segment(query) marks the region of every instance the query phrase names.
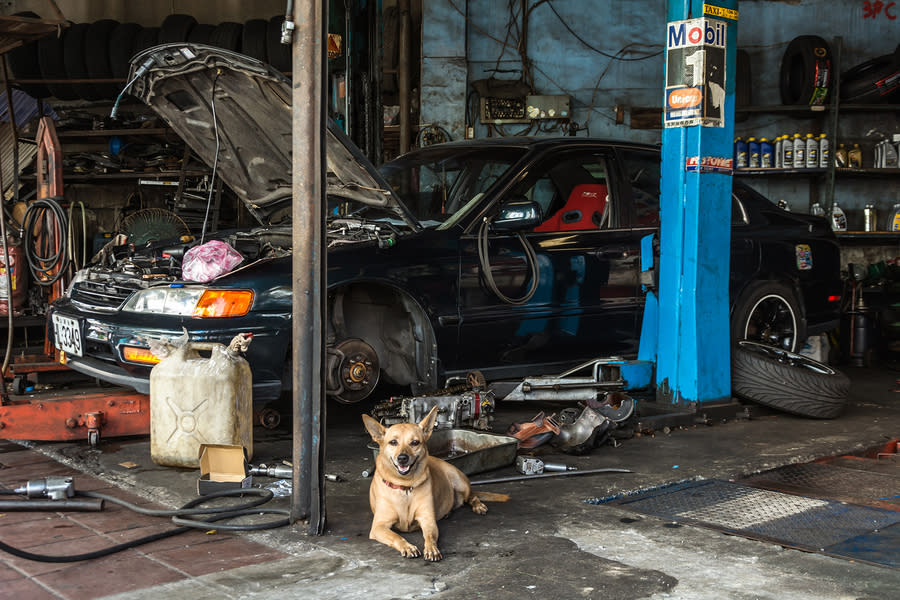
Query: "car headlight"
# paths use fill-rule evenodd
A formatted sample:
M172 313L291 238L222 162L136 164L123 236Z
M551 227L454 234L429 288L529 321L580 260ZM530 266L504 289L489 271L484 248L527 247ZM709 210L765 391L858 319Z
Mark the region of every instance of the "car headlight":
M122 311L197 317L206 318L231 317L243 316L249 312L253 299L253 292L249 290L211 289L192 287L172 286L174 287L159 287L142 290L132 295L123 307Z

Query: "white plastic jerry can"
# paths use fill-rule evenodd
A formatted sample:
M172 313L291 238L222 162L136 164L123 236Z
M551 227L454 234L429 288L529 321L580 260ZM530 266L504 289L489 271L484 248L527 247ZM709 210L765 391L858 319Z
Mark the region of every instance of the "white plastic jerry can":
M179 347L152 368L150 378L150 427L151 459L158 465L199 468L199 451L201 444L222 444L241 445L246 449L248 460L252 457L252 377L249 364L238 352L218 343L189 342ZM209 357L203 356L197 351L209 351Z

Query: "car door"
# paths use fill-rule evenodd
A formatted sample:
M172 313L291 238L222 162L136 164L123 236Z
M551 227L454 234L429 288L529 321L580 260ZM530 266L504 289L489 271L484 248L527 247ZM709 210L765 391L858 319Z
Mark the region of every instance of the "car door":
M619 225L630 209L622 205L612 150L605 145L586 145L547 153L532 164L493 203L494 210L507 201L527 199L540 205L545 218L539 226L520 235L493 232L484 221L474 224L460 241L460 286L459 367L481 369L488 378L518 377L525 373L551 373L573 363L594 357L636 353L637 347L638 275L639 255L629 249L630 230ZM538 282L529 298L535 272Z

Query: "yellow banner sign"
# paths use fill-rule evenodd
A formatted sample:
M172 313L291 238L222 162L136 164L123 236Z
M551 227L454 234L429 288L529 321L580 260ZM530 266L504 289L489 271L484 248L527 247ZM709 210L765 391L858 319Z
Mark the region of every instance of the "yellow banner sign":
M734 9L730 9L718 6L707 4L703 4L704 14L717 17L724 18L736 21L738 20L738 10Z

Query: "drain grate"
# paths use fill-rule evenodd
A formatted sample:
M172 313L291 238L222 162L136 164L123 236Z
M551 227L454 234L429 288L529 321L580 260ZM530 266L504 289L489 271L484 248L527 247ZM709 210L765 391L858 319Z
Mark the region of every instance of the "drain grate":
M676 521L699 525L755 539L765 540L808 551L819 552L855 559L860 559L836 547L854 538L867 539L900 522L900 513L876 508L846 504L830 500L803 497L720 480L708 480L665 487L635 496L613 499L607 503L638 512ZM865 561L891 565L898 560L894 555L888 560L873 560L868 556Z
M898 478L892 475L846 468L829 464L807 463L787 466L743 479L742 482L752 486L782 490L793 493L813 495L817 497L869 505L876 503L881 507L896 510L900 507L895 499L898 493Z

